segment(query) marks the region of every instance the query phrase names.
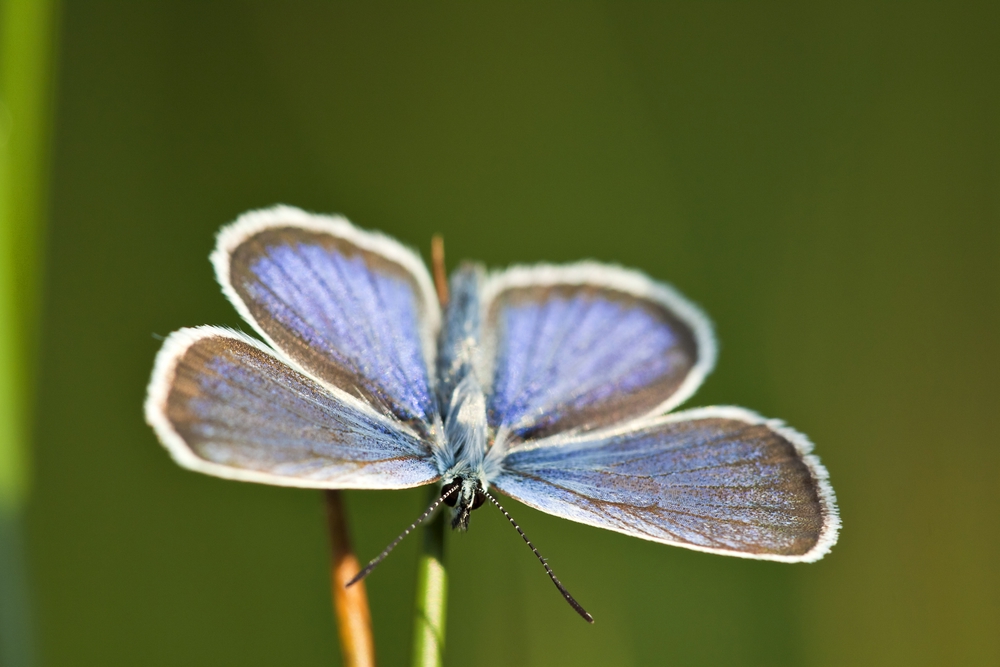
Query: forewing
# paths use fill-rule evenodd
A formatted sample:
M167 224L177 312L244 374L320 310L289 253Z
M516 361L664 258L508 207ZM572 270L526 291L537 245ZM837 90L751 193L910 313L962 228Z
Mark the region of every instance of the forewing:
M836 540L839 522L834 496L824 468L810 452L811 446L806 437L778 423L738 408L706 408L643 421L634 428L569 439L559 437L511 452L504 461L504 471L492 482L502 492L532 507L564 518L658 542L727 555L790 562L821 559Z
M220 477L288 486L324 488L405 488L433 482L439 477L428 442L407 426L372 409L369 404L343 392L328 389L289 366L261 344L241 334L213 327L179 330L167 338L157 358L145 405L146 419L176 461L184 467Z
M440 312L427 271L418 256L388 237L359 230L342 218L312 215L290 207L280 207L248 213L221 231L212 260L225 293L246 320L297 367L326 384L339 387L372 403L377 408L426 432L435 415L431 376Z
M698 309L672 289L633 271L592 263L563 266L516 267L490 277L483 289L483 361L480 373L490 395L489 414L491 425L515 440L538 438L564 431L593 429L624 422L642 415L665 412L691 395L714 364L715 346L710 324Z

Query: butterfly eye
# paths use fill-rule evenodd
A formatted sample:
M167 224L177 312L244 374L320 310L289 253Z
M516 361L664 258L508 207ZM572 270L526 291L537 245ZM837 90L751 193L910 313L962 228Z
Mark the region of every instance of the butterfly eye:
M442 490L442 495L448 494L444 499L444 503L450 507L454 507L456 504L460 494L457 492L460 485L460 481L455 481L444 486Z
M473 501L471 508L473 510L478 508L485 502L486 498L485 493L481 490L477 489Z

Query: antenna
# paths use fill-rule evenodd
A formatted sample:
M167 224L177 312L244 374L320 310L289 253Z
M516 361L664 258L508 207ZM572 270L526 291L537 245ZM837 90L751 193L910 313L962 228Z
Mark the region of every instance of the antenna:
M455 485L451 489L447 490L437 499L432 503L424 513L407 528L375 558L372 560L344 586L349 587L365 578L378 564L382 562L397 545L409 534L429 517L449 496L458 491L459 486Z
M548 564L520 527L510 515L499 503L492 495L483 490L484 495L493 505L499 509L516 530L541 563L549 576L559 591L574 610L585 620L590 623L594 623L594 619L572 596L561 583Z

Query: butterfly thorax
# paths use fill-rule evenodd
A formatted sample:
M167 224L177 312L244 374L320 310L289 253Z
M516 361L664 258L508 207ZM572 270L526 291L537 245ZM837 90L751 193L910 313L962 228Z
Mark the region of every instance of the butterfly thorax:
M468 527L469 513L480 506L485 498L483 494L488 485L485 462L488 454L488 428L486 416L486 401L484 393L473 375L468 373L455 387L448 405L445 421L445 447L447 454L442 478L443 492L452 491L445 500L446 504L455 508L455 514L452 522L453 528L464 530Z

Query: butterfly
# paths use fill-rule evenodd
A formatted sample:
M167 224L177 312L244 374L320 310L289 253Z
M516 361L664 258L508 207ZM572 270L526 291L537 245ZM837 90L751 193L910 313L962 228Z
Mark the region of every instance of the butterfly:
M494 490L548 514L648 540L711 553L784 562L811 562L823 557L836 541L840 523L833 490L808 438L783 424L738 407L708 407L670 413L694 392L715 364L716 350L711 324L699 309L672 288L635 271L597 263L521 266L490 272L475 263L463 263L448 280L450 298L442 310L431 277L418 255L388 236L359 229L344 219L282 206L246 213L220 231L211 260L225 295L264 342L233 330L210 326L180 329L167 337L156 359L145 406L146 420L177 463L192 470L233 480L322 489L401 489L438 483L441 495L401 538L445 503L452 507L452 528L467 529L471 513L488 501L504 513L542 562L559 591L584 619L592 622L496 498ZM398 539L354 579L358 580L384 558Z

